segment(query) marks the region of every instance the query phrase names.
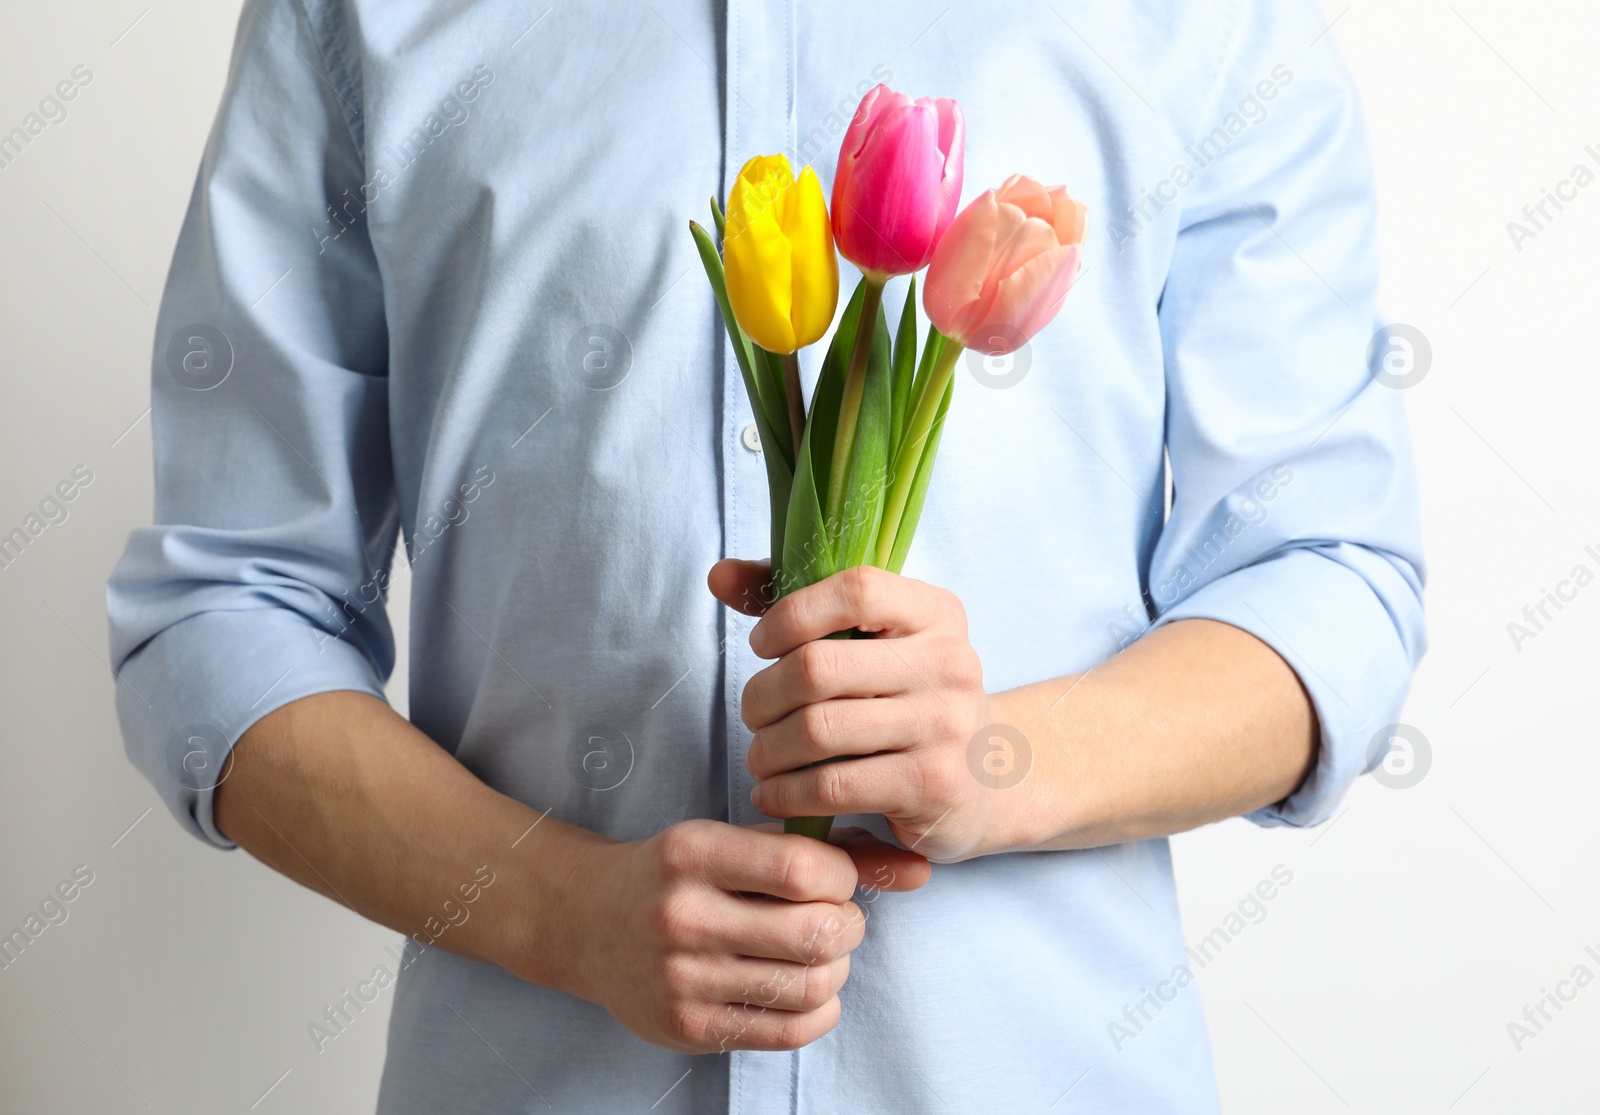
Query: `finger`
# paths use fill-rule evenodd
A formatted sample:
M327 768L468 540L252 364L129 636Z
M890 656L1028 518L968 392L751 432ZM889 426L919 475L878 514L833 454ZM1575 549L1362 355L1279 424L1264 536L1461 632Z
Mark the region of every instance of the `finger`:
M856 864L861 887L882 891L899 892L915 890L926 884L931 876L931 864L927 858L915 852L884 841L864 828L851 826L834 829L828 840L845 850Z
M887 842L868 830L858 826L835 826L830 833L827 841L847 852L857 867L859 887L891 892L901 892L915 890L926 884L931 876L931 863L926 857L893 843ZM747 827L764 832L782 832L782 824L778 822L764 822Z
M803 964L825 963L848 954L861 944L865 929L865 915L856 903L792 903L758 896L728 895L707 920L705 939L695 947L723 950L747 957Z
M707 968L707 997L715 1001L761 1006L776 1010L807 1011L818 1009L834 997L844 985L850 969L850 956L847 954L821 963L810 965L778 960L759 960L746 957L702 956Z
M751 795L752 804L764 814L780 818L875 813L898 816L910 813L919 799L926 797L926 774L916 761L901 752L824 763L772 777L758 783Z
M756 731L746 756L746 767L757 780L764 780L827 759L845 756L862 757L911 747L919 738L918 705L904 698L883 697L868 699L840 699L805 705L780 720Z
M835 698L865 698L900 695L928 687L931 680L919 675L916 660L922 657L923 642L915 637L908 639L821 639L800 645L754 675L743 690L740 718L753 730L772 723L801 706Z
M770 561L752 561L737 559L723 559L713 565L708 575L708 586L714 597L724 604L748 615L759 616L768 608L773 598Z
M837 1026L842 1007L836 996L817 1010L805 1012L774 1010L757 1006L728 1004L718 1008L710 1008L697 1043L718 1053L740 1049L776 1051L797 1049L822 1037Z
M815 902L841 903L849 899L858 883L854 863L839 849L797 834L769 833L720 823L710 839L686 836L663 847L663 853L674 868L727 892L759 894L798 903Z
M751 647L760 658L778 658L801 644L854 628L893 637L905 636L959 616L964 638L966 622L958 600L948 591L870 566L856 566L785 596L770 607L751 633Z

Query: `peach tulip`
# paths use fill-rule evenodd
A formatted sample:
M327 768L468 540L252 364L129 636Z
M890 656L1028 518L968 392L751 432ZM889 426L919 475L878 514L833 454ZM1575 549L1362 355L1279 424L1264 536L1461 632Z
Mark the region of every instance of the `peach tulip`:
M1087 207L1070 197L1064 186L1045 187L1027 176L1013 175L997 190L986 191L958 214L935 249L926 279L923 304L933 326L966 348L997 356L1013 352L1037 334L1058 313L1077 274L1087 223Z
M842 254L869 276L879 278L915 272L925 267L959 206L964 160L964 118L953 99L911 98L880 83L864 96L843 140L833 188L831 211L835 239Z

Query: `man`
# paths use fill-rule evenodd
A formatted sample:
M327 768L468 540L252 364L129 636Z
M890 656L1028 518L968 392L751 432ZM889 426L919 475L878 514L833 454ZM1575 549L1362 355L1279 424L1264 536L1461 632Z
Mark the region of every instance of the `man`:
M379 1111L572 1111L1215 1111L1217 1102L1200 1000L1186 962L1165 835L1243 812L1262 824L1316 824L1380 757L1423 643L1415 487L1399 397L1367 374L1376 280L1372 183L1362 113L1311 1L1070 3L1002 16L987 6L663 2L550 8L265 0L244 10L230 80L180 240L159 322L154 380L158 525L136 531L108 593L127 747L183 823L428 946L399 976ZM1017 171L1068 185L1092 213L1085 271L1060 318L1011 363L963 372L907 576L850 572L788 597L762 616L763 557L768 529L759 441L684 225L751 153L787 151L828 179L854 103L875 82L958 99L969 123L968 196ZM383 604L397 531L413 568L409 721L382 702L395 647ZM835 845L754 827L775 817L844 814ZM821 641L850 626L879 632L877 640Z

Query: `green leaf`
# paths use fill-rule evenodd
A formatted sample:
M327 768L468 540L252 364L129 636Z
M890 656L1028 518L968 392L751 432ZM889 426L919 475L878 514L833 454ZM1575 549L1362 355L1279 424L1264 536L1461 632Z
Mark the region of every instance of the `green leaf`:
M877 313L849 466L837 524L829 524L836 532L835 554L839 570L871 562L878 532L887 485L892 404L892 376L889 334L881 304Z
M946 387L917 466L917 471L898 526L887 567L892 572L899 573L902 569L918 524L930 480L942 430L953 393L954 377L951 377Z
M865 279L858 285L848 304L831 341L813 395L807 422L808 431L815 427L817 432L810 438L812 462L815 475L826 480L831 474L832 454L845 378L865 291Z
M916 278L913 274L909 282L906 300L899 320L892 357L890 437L888 459L894 461L909 411L908 406L913 379L917 353L916 292Z
M696 222L690 221L690 228L730 338L752 408L757 430L763 446L781 446L788 438L780 439L769 423L757 374L757 348L742 334L727 297L722 259L709 233ZM768 473L771 514L771 554L775 579L780 575L785 547L785 531L792 474L789 463L780 452L763 452ZM787 423L786 410L780 420Z
M781 576L774 570L774 597L779 597L823 579L836 571L832 550L826 529L816 477L811 440L819 428L816 423L808 422L797 459L798 463L788 500Z
M937 328L930 327L929 335L909 394L905 413L907 422L915 412L918 406L937 365L947 339Z
M753 343L752 347L756 360L758 385L763 393L761 404L765 412L768 425L772 428L776 441L773 448L783 456L792 471L794 454L787 403L787 395L782 356L768 351ZM769 443L763 438L764 452Z
M725 238L725 215L715 195L710 198L711 209L719 243Z

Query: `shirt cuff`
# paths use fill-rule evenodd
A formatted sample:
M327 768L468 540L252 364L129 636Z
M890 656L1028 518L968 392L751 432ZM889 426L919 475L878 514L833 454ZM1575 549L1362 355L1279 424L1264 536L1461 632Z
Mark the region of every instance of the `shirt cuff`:
M1402 706L1414 666L1406 637L1409 621L1392 616L1369 580L1371 576L1399 575L1393 566L1369 551L1343 544L1318 549L1294 548L1210 582L1160 615L1154 627L1184 619L1211 619L1243 629L1269 645L1293 667L1311 697L1321 729L1317 762L1300 787L1284 800L1246 815L1262 826L1313 826L1332 816L1356 777L1376 767L1388 749L1391 726ZM1345 560L1360 561L1360 572Z
M129 657L118 677L117 707L128 757L155 786L170 811L191 833L224 850L235 846L213 823L213 796L229 752L242 734L263 716L295 700L322 692L353 690L384 699L382 681L366 656L356 647L283 609L261 609L201 613L164 630Z

